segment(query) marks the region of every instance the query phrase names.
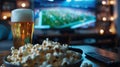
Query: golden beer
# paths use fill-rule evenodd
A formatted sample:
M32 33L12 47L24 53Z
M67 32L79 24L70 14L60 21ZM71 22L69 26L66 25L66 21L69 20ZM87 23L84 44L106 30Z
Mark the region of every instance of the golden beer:
M32 40L34 28L33 15L33 14L32 10L28 9L16 9L12 11L11 22L11 26L13 37L13 43L14 47L18 49L19 47L26 44L27 43L32 43Z

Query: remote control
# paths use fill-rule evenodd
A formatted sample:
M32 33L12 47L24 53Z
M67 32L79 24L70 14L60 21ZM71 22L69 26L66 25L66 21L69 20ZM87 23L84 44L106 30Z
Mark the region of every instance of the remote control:
M104 63L107 64L112 64L116 62L114 60L107 57L106 57L94 52L89 52L84 54L86 54L86 57L89 57L99 61Z

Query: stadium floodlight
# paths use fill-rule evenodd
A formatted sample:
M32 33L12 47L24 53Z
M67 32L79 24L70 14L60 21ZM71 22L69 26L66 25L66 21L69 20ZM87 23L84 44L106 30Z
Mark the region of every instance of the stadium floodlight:
M94 0L73 0L76 1L96 1Z
M67 2L71 2L71 0L66 0Z
M84 1L82 0L74 0L77 1Z
M55 0L47 0L53 2Z

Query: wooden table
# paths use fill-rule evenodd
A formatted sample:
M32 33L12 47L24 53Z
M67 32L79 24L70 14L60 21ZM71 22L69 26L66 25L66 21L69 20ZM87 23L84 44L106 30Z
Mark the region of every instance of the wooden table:
M0 66L3 62L3 58L11 52L9 51L0 51Z
M102 49L91 46L85 45L81 46L69 46L71 47L81 49L83 50L83 57L83 61L80 67L82 67L83 64L87 62L88 63L92 64L93 67L107 67L106 64L100 62L92 59L90 58L86 58L86 57L84 53L89 52L95 52L100 53L100 54L110 58L120 60L119 55L115 53ZM0 60L2 60L4 56L8 55L10 52L11 51L0 51ZM0 61L0 66L2 63L2 61ZM117 67L116 65L115 67ZM119 65L118 67L120 67Z

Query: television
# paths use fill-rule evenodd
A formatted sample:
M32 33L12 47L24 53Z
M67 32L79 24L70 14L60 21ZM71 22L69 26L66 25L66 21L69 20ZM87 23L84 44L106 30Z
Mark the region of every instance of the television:
M83 29L94 28L96 24L96 0L36 0L36 2L34 2L35 7L34 5L35 18L34 16L35 20L35 28L38 29Z

